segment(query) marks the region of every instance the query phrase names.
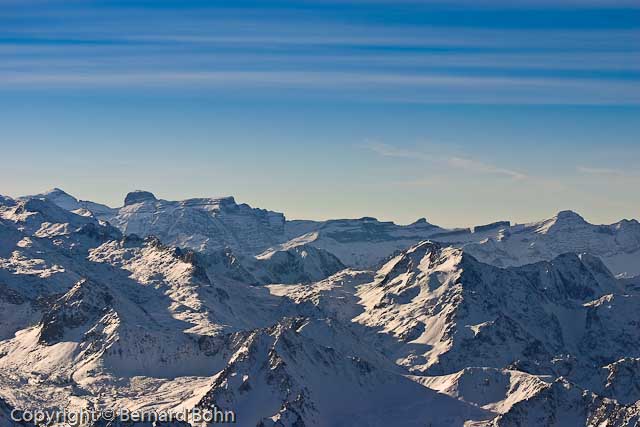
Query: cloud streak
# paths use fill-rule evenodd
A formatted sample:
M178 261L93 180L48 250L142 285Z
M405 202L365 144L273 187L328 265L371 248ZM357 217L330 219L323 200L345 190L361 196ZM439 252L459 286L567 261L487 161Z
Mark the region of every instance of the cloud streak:
M592 175L609 177L628 178L640 178L640 174L632 173L618 169L597 167L578 166L577 171L583 174L588 175Z
M287 23L269 30L269 23L261 25L259 30L241 32L222 29L212 33L210 27L218 28L217 21L212 21L199 30L193 29L171 33L150 31L141 33L137 28L125 33L109 26L100 32L91 27L84 29L78 26L46 29L20 26L4 28L4 37L26 44L112 44L169 45L174 44L198 46L292 46L318 47L322 46L345 47L450 48L525 49L544 49L550 51L572 49L580 51L591 49L633 49L640 34L638 29L594 29L590 30L548 29L501 29L422 27L418 28L408 27L391 31L387 27L369 26L339 26L324 28L311 23L304 29L295 27L287 28Z
M485 0L480 2L476 0L345 0L315 0L316 2L330 4L347 3L360 5L375 4L391 4L412 5L416 6L421 5L443 6L452 7L467 6L481 9L496 8L516 9L523 8L529 9L544 8L579 8L583 9L598 8L625 8L636 9L640 7L637 1L633 0Z
M432 162L452 168L476 174L501 176L514 180L523 180L527 178L526 174L521 172L501 167L468 157L452 156L433 155L423 151L400 148L390 145L377 142L367 141L365 145L366 148L383 157L407 159ZM411 182L419 182L422 184L429 181L420 180Z
M513 19L523 19L523 27L511 21L496 23L495 18L481 12L479 22L470 22L468 8L533 7L534 0L477 2L454 0L452 14L429 13L430 8L418 8L424 15L424 25L395 1L350 1L351 6L336 8L343 2L309 1L296 8L296 2L278 2L272 7L226 5L219 2L186 4L170 1L161 7L126 6L122 4L97 6L86 2L64 2L55 0L38 2L48 7L9 6L0 11L3 33L0 39L0 90L90 89L155 90L205 89L255 91L256 97L275 89L297 91L299 96L332 96L369 101L415 104L554 105L640 105L640 51L635 40L640 39L640 29L630 24L602 25L586 12L590 27L577 18L562 16L581 25L536 27L518 14ZM397 25L380 25L384 10L399 14ZM440 5L441 1L399 1L403 4ZM556 2L542 0L545 8L554 9ZM560 0L564 4L579 7L578 1ZM602 0L586 0L588 4L609 4ZM377 10L373 17L362 12ZM378 6L358 8L357 4Z
M527 178L526 174L517 171L499 167L476 160L468 158L454 157L449 157L448 162L450 166L460 169L476 173L498 175L503 176L517 180L523 180Z

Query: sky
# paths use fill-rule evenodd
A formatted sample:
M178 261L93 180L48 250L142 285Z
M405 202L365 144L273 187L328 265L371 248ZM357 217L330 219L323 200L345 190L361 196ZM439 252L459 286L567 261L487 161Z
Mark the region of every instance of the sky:
M570 208L594 223L611 223L623 218L640 218L640 2L620 0L299 0L245 1L151 0L117 1L67 0L0 0L0 195L19 196L59 187L79 198L121 207L126 192L142 188L168 200L230 195L253 206L284 212L288 218L320 219L371 216L407 224L421 217L441 226L467 226L508 219L519 223L546 218Z

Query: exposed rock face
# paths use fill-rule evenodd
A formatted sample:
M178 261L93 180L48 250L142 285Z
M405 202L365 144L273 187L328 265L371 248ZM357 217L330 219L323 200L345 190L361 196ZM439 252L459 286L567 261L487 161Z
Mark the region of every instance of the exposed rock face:
M12 413L15 408L10 405L0 398L0 425L8 427L34 427L34 425L30 423L24 422L17 422L13 421L12 417Z
M138 203L149 201L157 201L156 197L152 193L147 191L137 190L138 191L131 192L127 194L124 201L124 205L127 206Z
M232 197L213 199L190 199L182 201L172 201L158 200L148 192L135 192L128 195L124 207L100 218L108 221L126 234L135 234L142 237L156 236L164 243L208 253L230 248L240 254L255 255L273 245L284 241L284 215L260 209L255 209L245 204L237 204Z
M602 394L607 397L614 399L625 405L630 405L636 402L640 402L640 358L624 358L604 367L603 374L606 374L606 379L600 379L600 384L603 385L602 390Z
M495 222L490 224L475 226L473 230L475 234L476 233L479 233L491 230L502 228L507 228L511 226L510 222L508 221L498 221L500 222Z
M102 287L97 283L83 279L64 295L55 301L42 317L39 342L50 345L59 342L64 336L66 331L79 327L91 320L95 320L103 315L112 308L113 297Z
M491 416L488 412L436 393L394 373L381 369L359 357L341 353L341 349L322 346L315 338L319 332L328 332L329 325L301 318L284 320L269 328L255 331L247 337L227 366L215 380L211 389L197 404L202 407L236 408L239 414L250 414L244 425L286 426L307 425L312 426L353 425L355 419L362 425L384 425L388 419L403 419L403 425L414 426L430 423L435 426L461 426L465 418L485 419Z
M618 427L636 426L640 419L640 408L636 406L624 406L615 401L600 397L588 391L582 389L562 379L558 379L531 398L518 402L507 412L486 425L498 427L525 426L543 425L553 427L576 426L595 426L602 425Z

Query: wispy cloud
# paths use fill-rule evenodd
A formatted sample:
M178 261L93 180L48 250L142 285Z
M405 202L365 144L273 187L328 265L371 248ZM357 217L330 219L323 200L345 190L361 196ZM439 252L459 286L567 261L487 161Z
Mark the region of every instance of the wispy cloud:
M455 157L451 157L447 160L450 166L454 167L472 172L505 176L517 180L522 180L528 177L526 174L514 170L503 168L490 164L484 163L484 162L468 158Z
M579 173L590 175L594 175L614 177L625 178L640 178L640 174L621 170L619 169L596 167L578 166L577 169Z
M370 4L390 4L448 6L467 6L477 8L525 8L529 9L542 7L547 8L630 8L634 9L640 7L637 1L633 0L485 0L481 1L473 0L315 0L316 2L334 4L342 3L359 4L363 5Z
M559 3L573 6L633 4L629 1L581 0L490 0L484 3L471 0L398 0L403 4L454 5L453 15L444 19L429 18L428 8L416 8L426 14L424 24L403 13L397 25L383 25L377 16L358 19L336 18L325 4L314 10L321 3L343 4L337 0L309 0L301 7L291 0L263 7L256 3L239 6L216 2L172 2L157 8L123 4L94 6L89 2L65 2L61 0L24 0L28 4L49 4L53 7L4 7L0 12L3 33L0 42L0 90L79 89L190 89L251 89L260 97L262 88L294 89L298 96L332 96L369 101L411 104L556 105L640 105L638 40L640 32L636 26L591 24L558 26L519 25L512 21L500 23L469 22L467 9L490 7L533 7L540 3L551 10ZM353 7L354 3L383 5L372 9L394 11L397 3L389 0L345 0L353 6L339 10L359 15L368 8Z
M237 30L223 28L214 33L209 28L218 28L225 24L212 21L204 24L203 28L171 33L141 32L136 27L124 33L108 26L101 33L90 27L84 28L76 26L44 29L39 28L11 27L6 28L6 36L17 39L23 44L48 44L64 43L70 46L78 44L130 45L134 44L164 46L175 44L194 47L262 47L269 46L294 47L305 46L312 48L325 46L344 47L451 48L530 49L543 49L547 51L564 51L568 49L579 51L591 49L616 49L633 47L640 34L638 29L594 29L586 30L564 29L484 29L480 28L412 27L390 30L386 27L370 26L345 26L333 25L329 29L310 24L304 30L282 24L278 27L269 27L269 23L261 23L258 31L246 31L238 34ZM237 26L248 27L248 22L239 22Z
M317 71L257 71L235 70L208 71L150 70L123 72L116 70L111 71L94 67L80 70L42 70L0 71L0 89L20 90L59 89L130 88L134 90L147 88L178 89L255 90L272 89L308 89L306 95L328 94L330 90L339 97L391 101L397 97L397 102L503 104L537 105L542 104L587 105L640 105L640 88L634 80L611 80L578 78L498 77L446 74L384 73L362 71L355 72Z
M427 160L433 160L433 157L428 155L425 153L420 151L401 148L396 147L391 145L369 140L366 140L364 146L366 148L381 156L386 157Z
M470 87L479 86L495 88L504 86L534 88L565 88L588 89L596 87L602 88L602 80L582 78L505 77L481 76L469 76L453 74L381 73L361 72L311 71L258 71L236 70L212 71L157 71L146 70L142 71L122 72L118 71L112 72L98 71L89 73L69 71L52 72L36 71L15 73L7 72L0 74L0 83L21 84L56 83L101 84L146 83L192 82L229 83L239 82L246 83L268 83L314 85L352 85L356 86L379 85L410 86L436 86L451 85L461 87ZM619 81L609 81L608 86L618 89L635 89L635 82ZM640 91L636 88L635 93L640 95Z
M50 70L104 68L134 69L144 67L167 67L170 62L183 69L190 67L238 67L259 63L265 66L280 67L287 66L294 62L300 68L316 69L331 64L335 67L348 67L352 69L371 70L392 66L396 68L428 67L433 71L450 69L517 70L555 71L559 70L602 71L640 71L640 57L636 60L627 53L596 52L575 54L562 53L528 54L501 53L450 54L433 52L380 54L352 53L341 54L321 52L314 54L302 53L290 54L284 53L223 51L214 55L204 52L192 52L177 48L141 54L135 47L127 46L97 48L89 46L64 47L45 45L30 45L0 44L0 55L7 55L4 61L0 62L0 69L10 70L20 67L24 69L43 68ZM72 50L77 55L68 55Z
M501 167L472 158L449 155L434 155L420 150L400 148L387 144L371 141L367 141L365 145L366 148L381 156L386 157L409 159L424 161L432 161L456 169L478 174L485 174L501 176L514 180L523 180L527 178L527 174L514 170ZM423 185L425 180L415 180Z

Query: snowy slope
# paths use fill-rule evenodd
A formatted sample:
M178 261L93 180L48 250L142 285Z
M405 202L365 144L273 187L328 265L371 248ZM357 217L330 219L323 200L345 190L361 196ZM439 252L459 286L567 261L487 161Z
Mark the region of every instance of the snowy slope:
M358 268L372 267L394 253L444 231L443 229L428 223L425 219L421 219L412 224L406 226L398 225L392 222L382 222L370 217L357 219L331 220L323 222L305 221L288 221L286 225L286 232L292 244L303 242L328 251L334 254L347 266Z
M489 230L446 237L439 240L462 247L465 251L472 254L479 260L498 266L517 266L544 260L550 260L559 255L569 252L581 253L586 252L599 257L616 276L631 277L640 275L640 223L635 220L625 220L609 225L594 225L587 222L579 215L570 211L564 211L547 220L528 224L495 227Z
M299 245L279 250L270 250L256 256L251 267L254 271L254 275L258 278L260 283L294 283L319 281L345 268L341 261L335 256L329 252L311 245Z
M635 220L622 220L612 225L592 225L575 212L563 211L549 219L533 223L512 225L508 220L469 228L445 229L431 224L422 218L410 225L399 225L369 217L323 221L285 220L283 214L249 207L245 204L237 204L232 197L173 201L158 200L151 192L137 191L127 194L124 207L113 209L92 202L80 201L57 188L33 197L46 198L65 209L91 213L100 219L107 220L126 234L137 234L143 237L155 235L164 243L205 252L215 252L229 248L237 255L258 255L262 253L285 250L302 245L309 245L333 254L346 266L358 268L372 268L395 253L421 241L429 239L460 247L482 261L501 267L522 265L544 260L548 261L566 252L586 252L599 257L615 275L622 277L640 276L640 223Z
M496 425L584 425L610 418L621 419L620 425L635 425L628 415L635 413L626 406L637 402L637 356L640 343L636 311L640 306L637 296L625 294L625 289L597 258L585 254L579 255L565 254L552 260L525 266L503 269L482 263L459 249L425 241L398 254L373 275L347 271L310 286L269 286L274 294L285 295L302 305L311 304L321 312L341 319L352 318L355 324L365 327L359 333L397 364L414 374L408 377L421 384L500 415ZM545 402L551 386L558 404L553 408L521 409L535 401ZM553 382L563 378L572 392L564 392ZM532 412L520 424L516 421L520 411ZM606 404L605 397L619 400ZM577 400L576 393L586 398ZM544 418L551 411L551 419Z
M406 226L364 218L357 220L334 220L322 222L304 221L288 221L285 227L291 242L280 246L303 242L326 250L334 254L347 266L360 268L373 267L396 252L421 241L428 239L460 247L481 261L501 267L516 266L542 261L548 261L567 252L582 253L586 252L599 257L614 274L621 277L640 276L640 223L635 220L625 220L609 225L594 225L587 222L579 215L570 211L564 211L549 219L528 224L513 225L507 220L468 229L445 230L421 220Z
M603 398L587 390L582 389L563 379L558 379L533 396L517 403L506 413L499 416L491 422L482 425L497 427L535 426L563 427L568 426L603 426L612 427L635 426L640 422L640 405L628 406L622 405L615 401Z
M455 398L494 412L502 414L507 412L517 403L534 397L542 390L546 389L550 377L541 377L513 370L479 367L469 367L455 373L446 375L429 377L420 376L412 377L416 382Z
M116 378L123 376L144 376L170 379L187 375L213 375L217 368L200 349L199 337L229 331L260 327L273 323L287 312L287 302L272 296L266 290L227 280L210 281L204 270L193 264L189 253L161 245L154 239L121 238L119 233L85 233L88 227L111 229L95 220L64 211L46 201L22 202L17 206L3 210L2 243L7 247L0 258L0 305L12 311L0 314L0 382L5 373L10 375L1 389L6 391L24 381L33 381L33 387L20 387L26 397L8 396L18 401L60 403L78 391L91 394L104 387L116 387ZM51 231L50 221L57 221L56 233L42 231ZM48 378L50 389L41 385L42 378Z
M245 426L263 425L350 426L356 421L363 426L380 426L389 425L390 420L400 420L404 426L420 426L430 423L434 426L462 426L465 421L471 419L480 420L490 418L490 413L421 386L398 374L380 369L359 357L341 353L333 348L320 345L305 332L310 321L302 319L287 319L269 329L255 331L249 336L227 366L216 378L212 388L198 404L204 408L214 404L222 408L235 408L241 414L252 414L239 424Z
M640 336L633 328L634 316L629 310L638 304L637 297L622 294L622 288L598 260L590 256L564 255L550 261L514 268L502 269L481 263L461 250L426 242L413 247L391 260L381 269L373 282L358 289L365 311L353 320L367 326L377 328L404 344L394 351L399 363L412 371L440 375L452 373L470 366L485 366L499 368L510 366L535 374L561 374L565 363L589 365L606 361L613 362L619 354L637 354L634 348L640 344Z
M141 237L156 236L164 243L205 252L219 250L228 247L240 253L256 254L284 240L284 214L253 208L246 204L237 204L232 197L204 199L204 198L179 201L158 200L150 192L139 191L127 194L124 206L107 215L99 216L107 220L126 234L135 234Z
M45 199L68 211L78 211L85 210L96 216L107 216L112 214L113 209L105 205L89 201L79 200L58 188L54 188L42 193L34 195L21 197L22 200L35 199Z

